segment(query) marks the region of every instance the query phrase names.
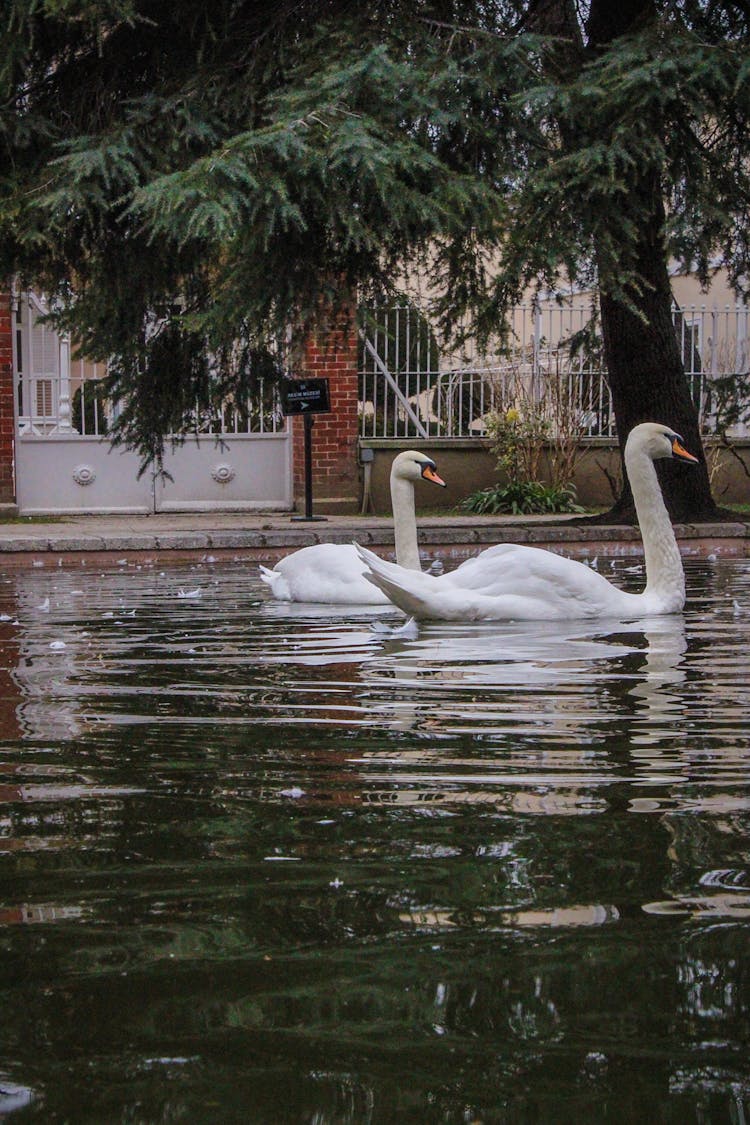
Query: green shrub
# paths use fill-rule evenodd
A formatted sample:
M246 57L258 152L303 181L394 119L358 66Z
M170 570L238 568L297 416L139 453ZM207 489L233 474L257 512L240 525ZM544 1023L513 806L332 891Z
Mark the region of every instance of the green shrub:
M462 510L484 515L497 514L547 514L582 513L585 509L578 504L574 486L570 484L563 486L546 485L537 481L516 481L505 484L497 484L473 493L460 503Z
M549 420L545 417L543 405L526 398L522 404L522 408L511 407L504 411L492 411L485 416L486 433L490 443L490 447L497 458L498 467L513 486L523 481L535 481L545 443L549 440L551 428Z

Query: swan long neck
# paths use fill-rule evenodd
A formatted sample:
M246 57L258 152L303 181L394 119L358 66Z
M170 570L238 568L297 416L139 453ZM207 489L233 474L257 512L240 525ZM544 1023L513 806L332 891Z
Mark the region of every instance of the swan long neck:
M417 534L413 482L400 476L392 470L390 481L394 528L395 548L397 563L407 569L421 570Z
M654 594L679 608L683 606L685 594L684 572L675 535L663 497L653 460L642 450L625 448L625 462L643 542L646 574L646 593Z

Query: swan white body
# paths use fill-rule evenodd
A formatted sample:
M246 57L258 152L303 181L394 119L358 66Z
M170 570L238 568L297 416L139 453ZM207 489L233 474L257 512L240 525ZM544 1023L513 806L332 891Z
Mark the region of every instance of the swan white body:
M517 545L499 545L488 549L441 577L411 572L382 560L362 547L356 550L367 564L371 581L398 607L415 618L464 621L566 619L679 613L685 601L684 574L680 555L653 463L658 458L676 457L693 463L698 460L683 448L681 439L670 428L654 423L643 423L632 430L625 446L625 461L643 541L647 582L644 592L636 594L623 591L586 565L539 548Z
M261 577L270 587L274 597L284 601L352 605L387 604L389 599L365 577L366 565L360 558L355 545L326 543L305 547L285 557L272 569L261 567ZM444 487L444 481L436 474L434 461L421 452L408 450L399 454L392 463L390 478L396 557L400 565L411 570L420 570L414 495L414 483L419 480L427 480Z

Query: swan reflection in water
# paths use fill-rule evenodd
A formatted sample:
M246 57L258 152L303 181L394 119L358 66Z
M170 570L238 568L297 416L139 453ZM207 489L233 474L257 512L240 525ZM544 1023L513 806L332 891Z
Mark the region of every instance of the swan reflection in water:
M268 623L302 622L308 627L313 652L303 645L298 662L304 664L340 663L343 648L353 649L351 661L362 659L362 646L368 649L364 662L368 674L376 670L403 678L411 672L458 670L467 681L473 678L502 685L523 678L528 668L541 681L567 666L578 666L581 662L616 659L643 651L645 658L643 671L649 681L659 682L668 667L675 670L686 647L684 621L680 615L654 616L626 620L529 622L419 623L408 621L394 626L391 607L355 606L344 607L267 601L259 603L259 617ZM265 655L273 663L277 653L272 649ZM333 652L327 656L324 643L331 643ZM362 629L352 629L352 624L362 625Z
M644 761L632 757L634 783L639 783L643 764L649 782L660 759L660 737L671 742L675 686L681 682L686 641L682 618L654 617L635 621L612 621L593 635L590 623L538 623L421 626L417 637L385 638L380 651L359 668L363 707L375 722L419 736L395 749L366 751L356 759L366 784L362 799L369 803L423 805L489 804L520 815L590 815L607 811L606 789L624 776L612 770L611 746L632 735L642 744Z
M330 685L347 711L338 720L394 731L502 739L504 745L524 740L524 753L559 746L569 762L575 762L625 722L635 750L654 755L662 739L672 740L674 711L683 707L680 688L686 674L683 663L687 646L684 621L681 614L599 622L437 623L392 627L388 614L361 622L322 606L311 606L306 629L266 644L263 662L318 668L309 685L318 696L307 719L319 713ZM426 747L423 739L400 749L400 757L442 756L440 746ZM263 606L263 614L285 612L293 607ZM327 669L332 680L322 682L319 674Z
M361 682L369 688L384 684L411 690L379 701L379 709L397 711L402 728L417 722L426 707L437 722L451 714L454 695L461 713L478 719L502 705L518 712L522 699L538 695L542 707L560 708L573 721L577 713L583 721L599 719L629 701L629 714L635 705L647 740L650 722L670 713L674 705L674 690L684 679L683 660L687 644L682 616L655 616L627 621L610 620L594 626L589 622L523 622L514 624L480 623L469 625L421 625L416 633L377 633L382 645L361 667ZM439 713L434 713L435 695L430 689L439 689L442 696ZM464 694L478 688L483 694Z
M672 720L676 689L683 680L687 644L683 618L657 616L627 621L552 623L421 625L417 636L380 634L382 648L361 668L362 685L378 695L372 709L397 715L398 727L429 737L399 745L397 750L365 752L358 757L364 803L420 811L429 816L456 815L463 806L482 807L514 818L598 815L609 811L608 789L613 783L639 783L637 760L629 779L611 768L608 728L627 722L637 732L664 727L664 719ZM400 923L422 931L443 932L469 925L488 931L588 928L618 924L621 912L615 902L575 901L553 906L537 903L509 909L505 903L467 917L448 905L416 902L401 910ZM453 733L481 735L457 748L441 736ZM517 861L510 840L507 853L497 857L506 867Z

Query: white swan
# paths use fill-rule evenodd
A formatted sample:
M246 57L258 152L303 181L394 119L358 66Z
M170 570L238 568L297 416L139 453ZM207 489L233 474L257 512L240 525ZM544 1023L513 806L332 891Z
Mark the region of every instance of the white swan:
M539 548L516 545L497 545L462 563L456 570L438 577L407 571L358 546L359 556L367 563L370 579L398 607L415 618L466 621L564 619L675 613L683 608L685 597L684 573L676 540L663 499L653 461L674 456L684 461L698 462L683 446L681 438L665 425L644 422L632 430L625 446L625 461L643 541L647 582L644 592L637 594L622 591L586 565Z
M287 601L332 604L387 604L389 599L365 577L366 566L359 558L355 545L324 543L303 548L285 557L272 569L261 567L261 579L270 586L273 597ZM435 462L423 453L411 449L399 454L392 463L390 479L396 557L400 565L411 570L420 570L414 498L414 482L426 480L444 487L445 483L436 472Z

